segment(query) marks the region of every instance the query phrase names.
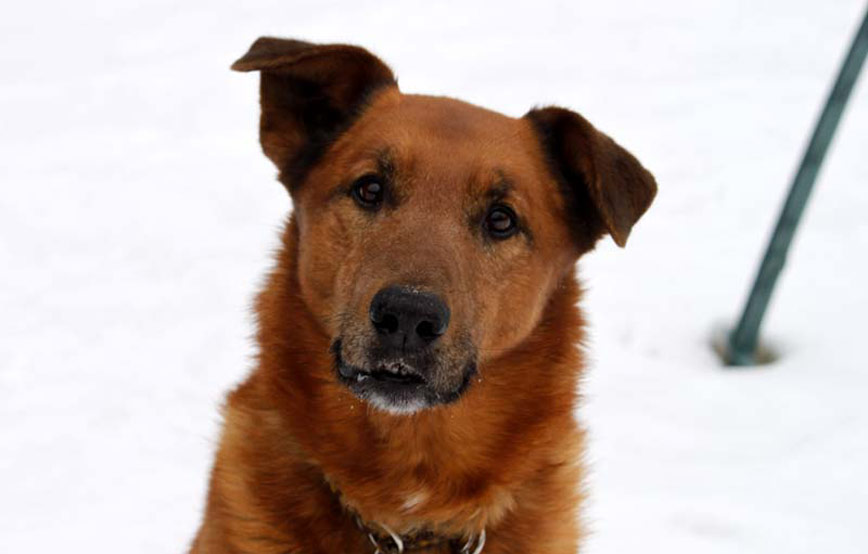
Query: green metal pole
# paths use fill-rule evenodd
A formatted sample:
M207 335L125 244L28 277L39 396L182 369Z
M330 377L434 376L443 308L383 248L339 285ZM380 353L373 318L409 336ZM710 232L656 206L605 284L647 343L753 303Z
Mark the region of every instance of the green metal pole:
M729 335L726 364L733 366L755 365L759 329L776 282L784 265L792 239L828 149L868 52L868 12L866 12L815 128L783 207L751 291L736 328Z

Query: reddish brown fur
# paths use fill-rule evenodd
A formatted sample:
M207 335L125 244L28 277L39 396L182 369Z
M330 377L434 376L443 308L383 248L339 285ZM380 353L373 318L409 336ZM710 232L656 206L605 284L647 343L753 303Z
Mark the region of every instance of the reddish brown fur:
M227 399L223 432L214 466L204 521L191 550L196 554L251 553L362 553L374 551L351 514L406 534L425 529L444 536L466 536L487 530L486 554L575 553L580 536L577 519L582 435L573 417L582 363L577 347L583 335L573 263L606 230L621 243L653 197L654 180L630 155L574 113L556 109L539 110L517 120L450 99L404 95L387 82L382 63L360 49L309 45L267 39L237 63L241 69L264 70L262 140L267 154L278 166L293 195L295 210L287 224L276 266L257 302L259 357L255 370ZM412 283L438 292L449 300L454 321L442 339L444 356L461 357L460 338L471 337L479 368L467 390L456 402L398 416L372 408L337 380L331 346L340 335L366 340L366 309L374 292L391 282ZM290 167L292 154L311 138L295 112L282 113L269 99L267 71L287 71L293 79L300 64L306 79L327 79L327 97L350 117L305 170ZM475 201L506 175L513 185L511 204L528 220L533 236L488 245L464 225L476 210ZM338 184L370 171L387 150L401 184L401 208L374 220L335 192ZM350 63L359 82L340 88L331 82ZM348 88L365 95L365 105L350 107ZM315 70L304 65L315 58Z

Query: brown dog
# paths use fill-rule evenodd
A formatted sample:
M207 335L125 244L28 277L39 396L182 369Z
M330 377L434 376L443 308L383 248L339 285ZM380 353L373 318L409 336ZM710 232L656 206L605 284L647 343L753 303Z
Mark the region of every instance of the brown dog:
M227 399L223 432L211 479L205 518L192 547L193 554L262 553L465 552L575 554L580 536L577 519L583 436L573 417L582 362L577 346L583 337L574 262L608 232L621 247L657 192L654 178L630 154L576 113L560 108L534 109L518 120L449 98L401 94L387 65L359 47L262 38L232 68L261 72L261 144L292 196L295 209L286 226L277 264L257 302L259 355L256 369Z

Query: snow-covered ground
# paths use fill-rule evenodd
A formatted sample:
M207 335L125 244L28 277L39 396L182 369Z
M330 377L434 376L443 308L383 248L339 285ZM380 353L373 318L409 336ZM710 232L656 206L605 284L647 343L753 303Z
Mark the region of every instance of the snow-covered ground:
M623 252L606 241L578 267L587 287L591 367L581 416L591 431L587 553L865 553L868 549L868 364L864 359L868 306L868 78L857 89L809 209L764 328L782 355L778 364L750 371L723 371L709 346L713 330L735 316L809 129L864 7L862 0L571 1L461 3L324 1L215 2L209 1L104 2L21 2L6 4L0 22L0 474L0 552L179 553L190 539L200 516L222 394L252 366L250 300L266 269L289 201L256 143L257 76L231 73L227 66L262 33L364 44L393 64L404 90L453 95L519 116L534 104L559 103L577 109L636 153L657 176L662 192Z

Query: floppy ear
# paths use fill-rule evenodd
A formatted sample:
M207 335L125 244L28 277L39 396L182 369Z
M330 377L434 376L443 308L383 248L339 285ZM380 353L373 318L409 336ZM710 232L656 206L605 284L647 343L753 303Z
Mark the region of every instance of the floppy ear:
M307 171L319 158L332 141L352 123L374 91L387 86L397 86L393 73L381 60L363 48L338 44L319 45L301 41L262 37L255 42L246 54L232 65L232 69L239 71L261 71L261 103L260 140L264 153L278 166L283 181L291 187L302 181Z
M539 135L553 170L561 182L569 199L568 204L575 226L590 232L591 245L606 231L620 247L624 246L633 226L650 205L657 191L655 179L635 157L576 113L562 108L550 107L531 110L525 117L531 121Z

